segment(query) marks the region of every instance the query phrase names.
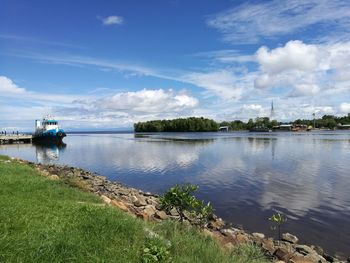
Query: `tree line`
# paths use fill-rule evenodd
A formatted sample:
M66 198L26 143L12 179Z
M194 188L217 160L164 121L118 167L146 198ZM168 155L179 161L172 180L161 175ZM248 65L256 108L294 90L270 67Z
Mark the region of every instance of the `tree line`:
M193 117L188 118L179 118L171 120L155 120L143 122L139 122L134 124L134 128L135 132L201 132L218 131L219 127L218 123L211 119L200 117L201 118Z
M267 117L253 119L249 119L247 123L240 120L217 122L211 119L200 117L190 117L188 118L180 118L169 120L155 120L135 123L134 128L135 132L203 132L218 131L221 126L228 126L229 130L237 131L240 130L249 130L255 127L260 126L266 127L270 129L275 126L282 124L282 123L275 120L271 120ZM345 124L350 124L350 113L346 116L339 117L331 115L325 115L320 118L314 119L298 119L287 124L314 126L314 122L316 128L327 128L332 129L336 128L338 124L344 125Z
M325 115L320 118L313 120L298 119L293 122L293 124L302 124L310 126L313 126L315 121L315 127L318 128L327 128L332 129L336 128L338 124L344 125L349 124L350 124L350 112L348 115L340 117L335 116L331 115Z

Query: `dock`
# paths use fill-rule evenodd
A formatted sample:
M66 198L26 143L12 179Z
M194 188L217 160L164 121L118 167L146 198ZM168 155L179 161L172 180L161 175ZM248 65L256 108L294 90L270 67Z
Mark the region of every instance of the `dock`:
M18 143L16 144L27 143L31 143L33 138L33 136L29 134L9 134L5 135L1 134L0 137L0 144L13 144Z

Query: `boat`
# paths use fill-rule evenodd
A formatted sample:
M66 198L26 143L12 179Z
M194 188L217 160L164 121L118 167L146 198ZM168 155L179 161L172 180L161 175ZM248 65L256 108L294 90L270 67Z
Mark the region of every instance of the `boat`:
M263 126L256 126L252 128L248 131L253 132L268 132L272 131L267 127Z
M61 143L66 134L63 129L59 128L57 120L49 116L45 117L44 117L42 121L38 120L35 121L35 131L33 135L33 141L41 141L46 142Z

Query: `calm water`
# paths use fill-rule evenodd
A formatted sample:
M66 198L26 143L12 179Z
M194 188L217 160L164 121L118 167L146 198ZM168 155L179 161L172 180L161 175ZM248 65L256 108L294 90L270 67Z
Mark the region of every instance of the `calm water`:
M282 211L288 218L283 230L296 234L306 243L319 244L330 252L350 256L350 132L317 132L313 133L271 133L267 134L237 133L207 133L171 134L167 133L137 136L133 134L74 134L65 138L66 147L62 148L27 145L0 145L0 153L44 163L61 163L84 168L105 175L111 180L119 181L130 186L157 193L161 193L174 184L189 182L199 186L198 197L207 201L211 201L218 215L235 225L242 225L246 230L262 232L270 236L276 235L270 229L268 218L275 211Z

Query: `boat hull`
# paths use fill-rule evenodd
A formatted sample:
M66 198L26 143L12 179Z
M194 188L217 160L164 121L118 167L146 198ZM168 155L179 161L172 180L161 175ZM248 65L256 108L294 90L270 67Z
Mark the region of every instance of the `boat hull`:
M33 141L42 142L52 142L57 144L62 143L63 138L66 136L66 133L61 129L57 131L55 130L51 130L39 133L35 133L33 136Z

